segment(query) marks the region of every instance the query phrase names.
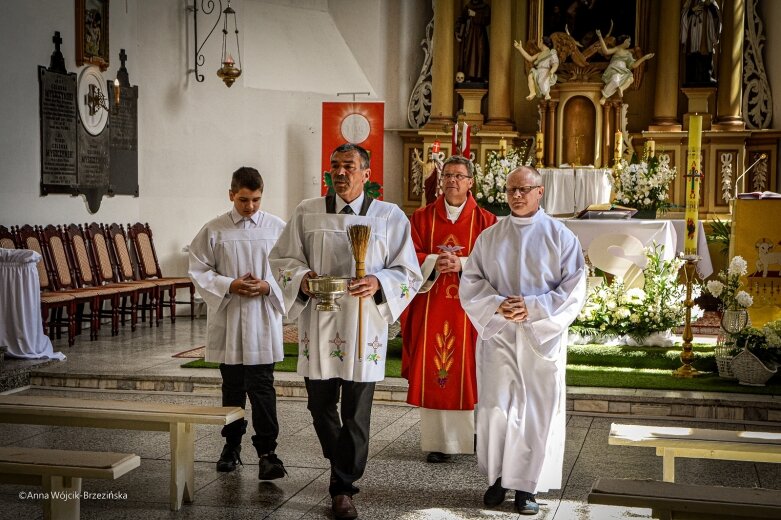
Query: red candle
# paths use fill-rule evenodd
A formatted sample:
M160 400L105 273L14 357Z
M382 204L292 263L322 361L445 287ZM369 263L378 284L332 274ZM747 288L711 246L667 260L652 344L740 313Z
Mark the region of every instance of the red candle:
M432 147L432 152L435 153L439 153L441 144L439 140L437 139L435 140L434 141Z

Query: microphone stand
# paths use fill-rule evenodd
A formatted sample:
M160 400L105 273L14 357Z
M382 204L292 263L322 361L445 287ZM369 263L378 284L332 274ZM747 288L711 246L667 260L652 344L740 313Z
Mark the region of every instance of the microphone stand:
M731 215L733 211L734 201L737 197L738 191L738 184L745 178L746 174L750 172L756 165L762 161L767 159L767 155L763 153L747 168L735 179L734 190L734 195L730 198L729 203L729 211Z

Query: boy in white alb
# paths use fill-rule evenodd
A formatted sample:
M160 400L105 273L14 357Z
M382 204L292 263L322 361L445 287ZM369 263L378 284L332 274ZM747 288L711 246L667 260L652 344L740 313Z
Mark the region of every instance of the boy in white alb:
M282 327L283 297L268 264L268 255L286 225L283 220L259 209L263 190L263 179L255 168L241 167L233 174L229 196L234 206L229 212L207 222L190 244L189 274L201 296L207 304L207 330L206 361L219 363L222 377L222 406L245 406L248 396L251 404L254 435L252 440L259 457L259 480L281 479L287 472L275 452L279 430L276 411L276 396L273 384L274 363L283 360ZM217 472L231 472L240 462L241 439L247 428L247 420L239 420L225 426L221 432L226 442L217 465Z

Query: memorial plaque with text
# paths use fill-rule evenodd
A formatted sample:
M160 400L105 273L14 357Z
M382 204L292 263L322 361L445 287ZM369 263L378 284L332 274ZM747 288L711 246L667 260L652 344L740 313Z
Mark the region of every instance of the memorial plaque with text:
M108 190L109 178L109 159L110 155L109 140L109 126L107 125L101 133L95 136L89 134L83 125L78 125L78 151L77 155L78 161L77 169L78 185L79 190L86 188L104 187Z
M138 196L138 117L137 112L138 86L119 88L119 104L116 104L116 92L113 83L109 82L107 86L111 103L110 132L110 168L109 195L131 195Z
M65 74L49 71L44 67L38 66L41 140L41 195L49 193L73 193L77 182L77 142L76 75L72 73Z

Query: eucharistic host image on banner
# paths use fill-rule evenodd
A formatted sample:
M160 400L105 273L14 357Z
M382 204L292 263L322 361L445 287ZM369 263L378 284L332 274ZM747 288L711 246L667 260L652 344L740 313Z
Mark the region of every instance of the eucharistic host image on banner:
M330 172L330 153L340 145L346 143L354 144L362 147L369 153L371 160L371 171L369 183L376 183L376 189L379 193L369 193L374 198L382 198L381 187L383 183L384 110L384 102L324 102L322 110L322 172ZM322 195L327 194L329 185L324 175L322 186Z

